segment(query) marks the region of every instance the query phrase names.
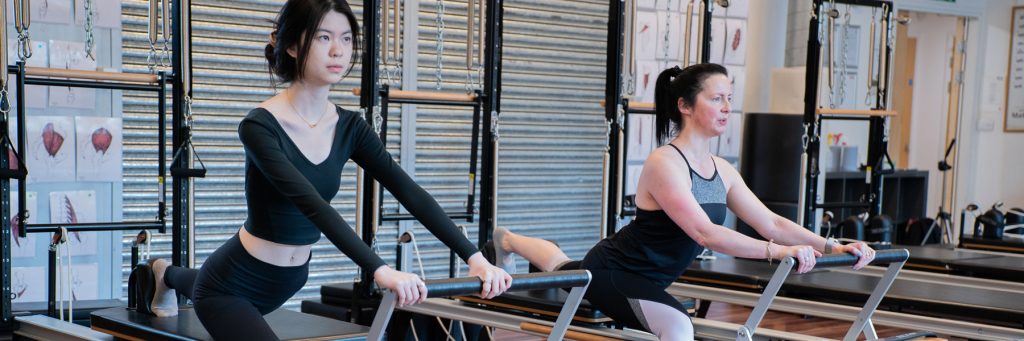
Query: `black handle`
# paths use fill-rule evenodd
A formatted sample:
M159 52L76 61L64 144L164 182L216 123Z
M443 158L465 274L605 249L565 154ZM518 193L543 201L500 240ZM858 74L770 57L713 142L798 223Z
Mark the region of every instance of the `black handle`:
M193 178L197 177L201 178L205 177L207 170L205 169L191 169L175 167L171 167L170 172L172 176L177 177L182 177Z
M0 169L0 179L11 179L24 180L28 173L22 168L16 169Z
M570 287L576 287L587 285L591 278L589 271L583 270L570 270L566 271L544 272L512 275L513 281L509 290L527 290ZM476 277L456 278L432 280L425 281L429 297L442 297L480 293L482 289L482 281Z
M860 257L847 253L842 254L834 254L826 255L817 258L815 267L828 267L847 266L855 264ZM870 264L881 264L906 261L910 255L908 249L895 249L893 250L885 250L877 251L874 259ZM796 260L797 264L800 261Z

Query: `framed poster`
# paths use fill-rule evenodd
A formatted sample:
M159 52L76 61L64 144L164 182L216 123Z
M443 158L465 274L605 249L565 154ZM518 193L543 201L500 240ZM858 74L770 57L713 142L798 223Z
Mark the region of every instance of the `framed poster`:
M1004 121L1004 131L1009 132L1024 132L1024 6L1014 6L1012 12L1012 19L1009 58L1009 63L1007 72L1006 101Z

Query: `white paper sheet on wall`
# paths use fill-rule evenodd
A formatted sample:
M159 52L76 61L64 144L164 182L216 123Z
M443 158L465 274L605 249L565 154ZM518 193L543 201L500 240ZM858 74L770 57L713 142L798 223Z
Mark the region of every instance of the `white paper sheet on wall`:
M28 116L26 124L26 153L25 157L28 169L32 171L28 173L28 183L74 181L75 161L75 130L73 124L73 117L67 116Z
M71 10L72 0L44 0L31 1L30 7L31 15L31 22L63 24L70 22L71 18ZM13 2L9 2L8 11L13 13ZM13 15L10 19L13 23Z
M634 32L635 52L636 61L651 61L657 59L657 48L658 44L657 40L658 24L658 18L655 12L639 11L637 15L636 27Z
M713 63L717 63L721 64L724 63L724 56L727 38L726 33L727 31L725 19L719 18L713 18L711 22L711 31L708 37L710 40L710 56L709 61Z
M46 109L47 105L48 92L45 86L33 85L25 85L25 104L26 108ZM48 44L44 41L32 41L32 56L26 60L26 66L35 67L48 67ZM17 61L18 55L17 51L18 39L8 39L7 44L7 48L9 59L12 63ZM16 76L10 75L8 79L8 84L9 98L13 99L17 98Z
M729 17L743 18L747 18L749 14L749 0L729 0L729 7L723 9L717 2L713 2L714 13L717 15L723 15Z
M11 286L13 297L12 302L18 303L25 302L35 302L46 301L47 289L48 289L47 280L47 274L45 268L41 267L11 267Z
M636 84L636 94L635 100L642 102L652 103L654 100L654 91L656 80L661 70L660 71L659 63L651 61L652 62L638 62L637 65L638 68Z
M98 276L99 268L98 264L94 263L78 265L72 264L69 277L70 286L64 286L65 290L65 299L78 300L93 300L99 298L99 280Z
M32 47L31 56L26 61L26 66L35 67L48 67L48 44L44 41L32 41ZM7 39L7 50L9 61L12 64L20 60L18 56L18 39Z
M96 222L97 211L96 206L96 195L94 191L56 191L50 193L50 215L51 223L85 223ZM77 255L92 255L97 253L97 238L96 233L70 232L68 238L71 253L73 257Z
M122 131L122 118L79 116L76 120L77 149L76 176L79 181L120 181L122 177L122 148L123 144Z
M19 225L16 213L19 206L19 192L11 192L11 211L12 241L11 256L14 258L31 258L36 257L36 245L38 237L37 234L29 234L24 238L18 237L18 232L23 227ZM33 224L37 222L33 213L37 212L37 196L36 192L26 192L26 209L29 213L27 223Z
M50 40L50 64L52 68L59 68L81 70L96 70L97 62L86 55L84 43L77 42ZM96 93L95 89L52 86L54 87L49 87L50 91L49 105L56 107L64 107L86 109L93 109L95 106L95 97Z
M732 84L733 88L733 94L731 104L732 111L736 112L743 111L743 98L745 94L745 67L739 66L727 66Z
M632 165L627 167L627 171L625 177L626 181L625 186L625 195L635 195L637 191L638 184L643 167L642 165Z
M726 24L727 31L726 34L727 41L726 42L724 60L725 64L734 65L745 65L746 51L746 20L742 19L727 19Z
M627 146L627 152L628 162L643 162L657 146L654 129L654 116L643 114L635 114L629 116L629 126Z
M93 4L94 22L96 27L105 28L117 29L121 28L121 17L122 9L120 0L92 0ZM75 0L75 21L76 25L84 25L86 17L85 4L86 0Z

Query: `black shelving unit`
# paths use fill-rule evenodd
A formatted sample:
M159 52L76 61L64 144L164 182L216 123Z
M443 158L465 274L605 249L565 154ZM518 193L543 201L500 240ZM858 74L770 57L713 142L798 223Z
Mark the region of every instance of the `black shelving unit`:
M891 174L882 175L881 193L880 202L882 207L881 213L890 217L895 224L904 224L911 220L915 220L926 217L927 211L926 207L928 172L920 170L899 170ZM859 202L867 189L864 172L826 172L825 179L824 197L826 202ZM846 217L864 212L867 208L856 208L844 207L831 209L837 220L841 220Z

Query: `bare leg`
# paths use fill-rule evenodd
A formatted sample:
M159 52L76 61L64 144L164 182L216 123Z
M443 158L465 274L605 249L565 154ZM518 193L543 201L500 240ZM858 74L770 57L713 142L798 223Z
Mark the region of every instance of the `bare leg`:
M687 315L674 308L659 302L644 300L638 300L643 316L641 320L661 341L694 340L694 332L692 322Z
M504 236L501 241L500 245L494 245L501 248L506 252L518 254L543 271L552 271L561 264L570 261L569 257L562 252L556 245L546 240L521 235L513 233L502 227L497 227L494 232L497 234L499 229L503 229Z

